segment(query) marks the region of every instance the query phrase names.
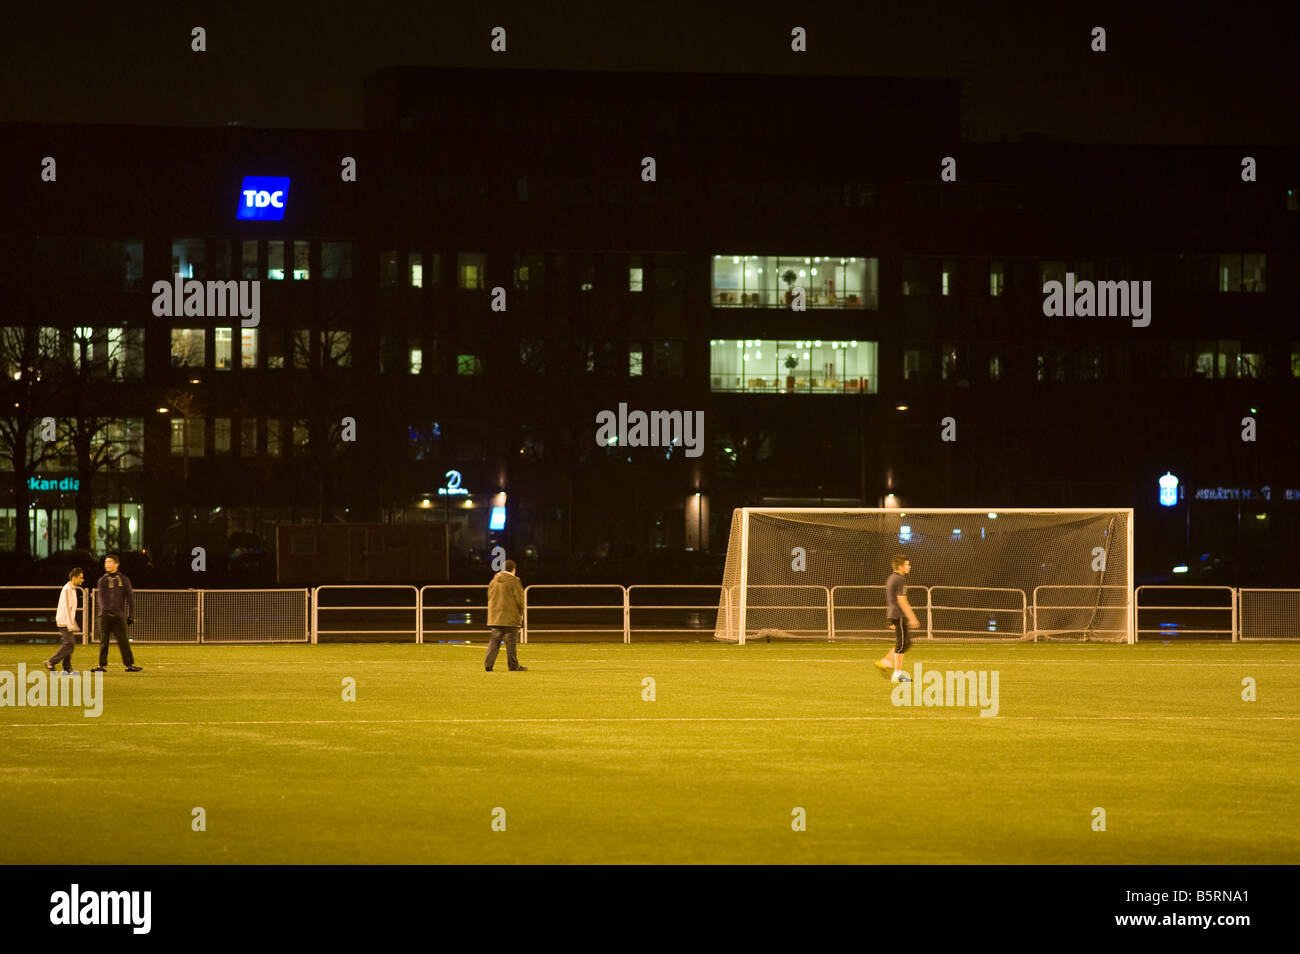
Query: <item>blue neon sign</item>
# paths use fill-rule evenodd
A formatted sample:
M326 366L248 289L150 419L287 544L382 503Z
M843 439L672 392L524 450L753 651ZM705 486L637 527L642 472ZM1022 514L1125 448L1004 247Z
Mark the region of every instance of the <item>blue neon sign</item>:
M1163 476L1159 478L1159 502L1161 506L1171 507L1176 505L1178 497L1178 486L1179 482L1177 477L1168 472Z
M280 221L284 219L284 211L290 186L290 177L254 176L245 176L240 192L237 210L237 220Z

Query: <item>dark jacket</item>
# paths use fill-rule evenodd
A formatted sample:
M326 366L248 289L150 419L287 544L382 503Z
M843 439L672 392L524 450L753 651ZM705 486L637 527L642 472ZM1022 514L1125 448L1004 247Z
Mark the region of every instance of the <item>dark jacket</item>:
M124 573L106 573L98 579L96 591L97 616L115 616L124 620L134 616L134 603L131 583Z
M523 622L524 589L522 584L515 575L506 571L501 571L496 574L488 586L488 611L487 626L492 627L521 627Z

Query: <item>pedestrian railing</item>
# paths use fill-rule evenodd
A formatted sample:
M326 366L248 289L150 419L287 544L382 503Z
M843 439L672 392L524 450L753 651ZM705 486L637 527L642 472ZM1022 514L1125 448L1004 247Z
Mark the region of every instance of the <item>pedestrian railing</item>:
M750 636L756 636L765 630L794 638L831 639L833 622L830 588L823 585L747 584L743 595L739 584L728 587L728 610L727 633L735 633L738 644L744 644Z
M1131 627L1132 595L1126 584L1053 584L1035 586L1032 595L1030 622L1035 641L1040 637L1126 637L1133 642Z
M725 594L721 584L652 584L627 586L627 617L623 641L630 642L633 633L653 634L649 638L709 633L710 637L716 631L719 613L726 617L726 608L721 605ZM714 594L713 600L705 602L691 598L701 590Z
M887 603L884 585L837 585L830 589L832 612L831 639L893 639L895 635L886 622ZM929 609L930 599L929 587L921 586L907 586L904 593L913 609L925 622L915 635L931 638Z
M435 636L435 641L462 642L473 636L483 637L487 623L487 585L444 584L423 586L419 592L419 634L416 641L423 643L430 636ZM462 640L436 639L440 636L461 636Z
M1133 618L1133 637L1228 637L1235 641L1300 640L1300 589L1180 585L1143 585L1130 592L1125 585L1039 585L1029 595L1010 587L908 586L907 597L924 624L915 635L956 641L1126 634ZM127 632L132 643L257 643L343 641L425 641L426 637L452 642L487 639L487 585L330 585L308 589L216 590L134 590L135 622ZM739 587L704 584L534 584L526 587L522 639L603 637L627 643L637 639L672 638L722 631L737 639L741 606ZM893 638L885 622L884 586L875 585L756 584L747 587L745 637L752 638L763 629L794 637L829 640ZM0 586L0 638L58 637L54 619L60 586ZM94 589L79 590L79 616L84 644L101 636Z
M307 588L292 589L240 590L228 589L199 591L200 640L205 643L250 643L307 642L312 640L311 600Z
M134 623L127 628L127 637L134 643L180 644L200 642L202 629L201 590L133 589ZM100 640L103 621L98 615L98 602L96 592L91 589L88 614L92 625L85 629L85 641Z
M36 585L32 586L0 586L0 637L29 636L48 636L52 633L57 633L56 617L62 586L52 585L47 586ZM81 630L83 644L86 638L89 598L89 591L83 587L78 589L78 624Z
M1143 585L1136 588L1134 596L1135 617L1134 636L1137 641L1145 635L1158 637L1205 636L1222 636L1237 640L1236 590L1229 586L1158 585Z
M1300 640L1300 589L1240 588L1238 592L1237 627L1237 638L1242 641L1265 640Z
M407 638L418 643L420 639L420 590L412 585L320 585L313 590L311 635L313 644L325 637L325 641L394 641L393 637ZM322 614L330 624L329 628L322 628L321 621Z
M929 591L929 624L927 628L930 637L939 636L959 637L964 641L974 639L1020 639L1028 634L1028 603L1025 592L1017 588L958 586L930 586Z
M552 637L562 636L617 635L624 643L629 641L627 625L627 588L617 584L533 584L525 588L525 607L521 642L528 643L532 635ZM575 603L561 597L571 595L574 591L587 591L608 594L609 600L598 603ZM598 626L602 619L609 622Z

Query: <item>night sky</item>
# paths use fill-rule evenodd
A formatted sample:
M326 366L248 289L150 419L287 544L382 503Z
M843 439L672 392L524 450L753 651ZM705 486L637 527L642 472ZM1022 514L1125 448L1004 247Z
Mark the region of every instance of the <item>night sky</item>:
M1027 133L1085 142L1300 145L1300 54L1292 2L1279 4L1009 3L776 3L441 3L302 2L293 3L89 4L36 3L7 6L0 44L0 121L212 125L236 121L259 127L342 129L362 126L362 76L390 65L842 75L947 76L968 79L964 136L978 140L1016 139ZM789 52L789 29L796 24L809 30L809 53ZM509 53L488 51L489 29L499 24L508 30ZM189 30L197 24L207 28L209 53L190 53ZM1090 53L1090 30L1106 26L1108 53Z

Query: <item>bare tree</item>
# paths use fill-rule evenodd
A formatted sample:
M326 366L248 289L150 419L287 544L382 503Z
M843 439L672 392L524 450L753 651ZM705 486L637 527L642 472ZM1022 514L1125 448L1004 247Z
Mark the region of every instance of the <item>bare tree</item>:
M52 382L58 389L67 412L60 425L60 439L72 448L79 479L75 500L76 527L75 546L80 549L90 549L91 518L94 499L94 481L99 474L137 459L137 443L124 419L113 411L113 404L106 400L108 383L123 378L128 360L122 351L120 337L114 340L105 329L78 327L63 331L63 341L54 351L51 362Z
M0 331L0 391L5 405L0 411L0 452L12 472L16 520L15 552L25 555L31 554L30 537L26 522L31 503L29 482L41 465L57 457L57 442L41 439L41 422L51 409L42 405L43 389L42 378L47 375L51 359L50 346L51 336L35 325L3 327Z

